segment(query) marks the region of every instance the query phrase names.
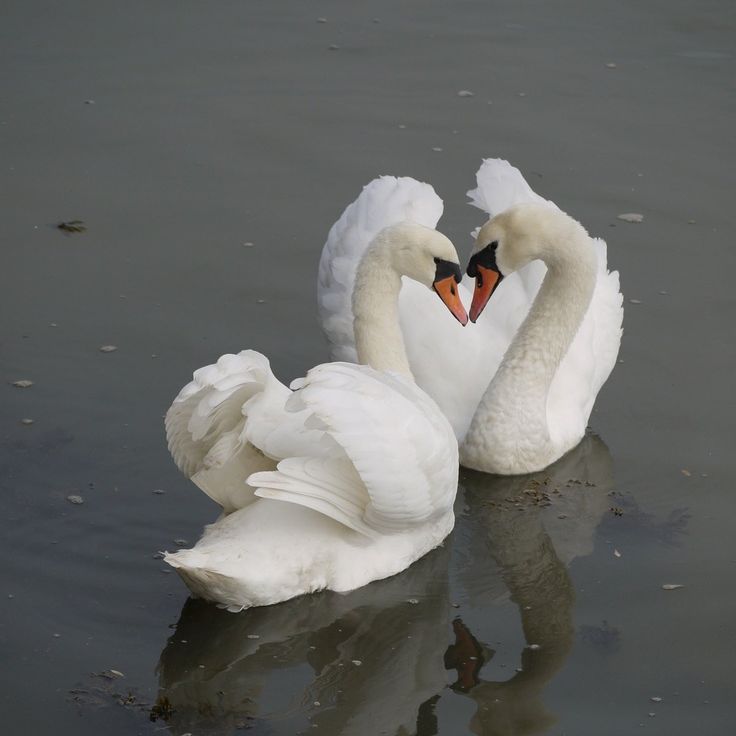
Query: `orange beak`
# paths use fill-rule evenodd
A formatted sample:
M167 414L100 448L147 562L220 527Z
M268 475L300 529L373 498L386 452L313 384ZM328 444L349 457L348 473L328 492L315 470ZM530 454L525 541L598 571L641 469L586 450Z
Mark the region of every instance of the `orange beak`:
M476 265L476 282L470 312L470 320L475 323L501 280L501 276L498 271L478 265Z
M464 327L468 321L468 316L460 298L458 292L458 284L453 276L450 276L434 281L433 286L437 294L453 315Z

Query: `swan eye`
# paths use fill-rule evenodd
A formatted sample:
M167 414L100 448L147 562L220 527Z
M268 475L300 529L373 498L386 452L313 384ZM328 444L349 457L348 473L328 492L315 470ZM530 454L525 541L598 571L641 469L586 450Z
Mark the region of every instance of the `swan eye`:
M455 296L456 294L456 290L454 286L455 285L452 285L450 290L452 295Z
M480 271L478 271L476 277L476 286L478 289L482 288L483 284L483 280L482 275Z

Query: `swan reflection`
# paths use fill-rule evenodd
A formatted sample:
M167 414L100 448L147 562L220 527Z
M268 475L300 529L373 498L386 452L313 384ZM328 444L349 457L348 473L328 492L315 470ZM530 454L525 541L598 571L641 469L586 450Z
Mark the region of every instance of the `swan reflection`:
M502 478L462 470L456 531L447 542L401 574L345 595L327 592L237 614L227 613L201 601L188 600L159 661L159 709L176 733L229 734L239 728L255 728L257 733L291 734L301 732L354 735L462 733L466 730L484 736L543 733L557 719L541 702L544 688L564 664L572 646L574 591L566 568L572 559L592 552L595 529L610 504L611 462L607 448L599 438L589 435L577 448L544 472L529 476ZM519 609L526 645L520 656L520 670L504 682L487 679L483 671L496 652L477 637L463 618L466 603L491 622L498 611L497 603L510 597ZM466 728L455 722L444 727L445 710L457 712L458 699L471 699L476 710ZM450 598L450 568L461 589L462 608Z

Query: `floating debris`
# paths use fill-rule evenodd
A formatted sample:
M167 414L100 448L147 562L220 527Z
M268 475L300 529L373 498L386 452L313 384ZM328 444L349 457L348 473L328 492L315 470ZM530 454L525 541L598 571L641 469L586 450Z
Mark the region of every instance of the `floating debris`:
M642 300L632 298L627 301L632 304L642 304Z
M465 98L470 97L474 97L475 93L470 90L465 89L457 91L457 96L460 97Z
M94 99L88 99L84 101L84 104L89 105L95 105L96 103Z
M84 503L84 500L82 496L78 495L69 495L68 497L67 495L67 500L71 503L76 505L80 505Z
M257 299L256 302L258 304L263 304L267 301L264 299Z
M162 495L166 493L166 491L162 489L155 489L151 492L158 495Z
M619 517L623 516L623 509L619 507L610 507L609 509L615 516Z
M649 712L648 715L651 718L656 716L656 713L652 712Z
M242 244L244 248L245 247L249 247L247 248L254 247L254 243L250 241L247 241Z
M339 50L340 48L338 45L334 44L333 44L328 47L328 50L334 51L335 50Z
M254 634L248 634L246 638L255 640L260 639L260 635Z
M321 706L321 702L319 701L314 701L313 704L315 707L319 707Z
M87 227L85 223L81 220L72 220L70 221L63 221L57 224L57 228L69 234L76 233L82 233L86 231Z
M126 676L121 672L114 669L109 669L96 673L92 673L92 676L101 678L109 680L124 678Z
M660 587L664 590L668 591L682 588L685 586L682 584L664 584Z
M613 62L609 62L604 65L608 68L611 69L617 68L617 64Z
M102 345L104 346L100 346L99 351L104 353L108 353L113 352L118 350L118 347L114 345Z
M442 152L443 150L443 148L439 147L432 147L432 149L431 150L435 152Z
M537 644L532 644L528 645L528 648L532 650L537 650L541 649L541 645Z
M20 420L20 423L27 426L34 424L34 420L30 418L24 418Z
M684 476L689 477L691 477L692 473L687 469L682 469L681 472Z
M26 379L19 379L21 380L13 381L12 385L19 388L27 388L33 385L34 383L33 381Z
M317 23L323 24L328 22L327 18L323 17L318 17L316 20Z
M525 92L519 92L518 95L520 97L525 97L527 93Z
M357 660L351 660L353 665L357 666L361 666L363 661L355 659Z
M662 697L656 696L652 696L651 698L650 696L650 701L657 703L662 702Z
M617 219L627 222L632 223L639 223L643 222L644 218L643 214L637 213L624 213L618 215Z
M621 558L622 555L621 554L615 547L613 553L616 558Z
M406 599L408 600L406 601L410 604L414 605L419 604L419 600L415 598Z
M692 219L689 219L687 224L693 225L696 224L696 220Z

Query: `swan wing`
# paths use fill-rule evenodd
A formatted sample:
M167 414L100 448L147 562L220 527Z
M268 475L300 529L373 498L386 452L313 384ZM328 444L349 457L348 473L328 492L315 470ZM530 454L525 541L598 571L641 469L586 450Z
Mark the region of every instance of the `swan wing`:
M253 489L246 484L247 477L253 472L274 468L279 459L308 445L311 435L291 412L287 412L284 406L291 392L273 376L268 359L256 351L247 350L221 356L216 363L199 369L193 374L193 380L182 389L166 413L165 422L168 447L179 469L228 513L253 501Z
M367 536L400 532L436 519L451 511L457 486L458 453L456 441L450 425L431 399L413 383L401 376L376 371L368 367L343 363L330 363L310 369L301 388L289 402L290 408L310 413L312 426L320 426L328 439L319 456L289 458L279 463L277 471L256 473L249 478L249 484L258 487L256 495L308 506Z
M375 236L384 228L406 220L434 228L442 214L443 204L431 186L408 177L381 176L366 185L357 199L349 205L331 229L321 255L318 274L318 306L322 327L330 343L332 360L357 361L353 327L352 294L357 267L366 249Z

